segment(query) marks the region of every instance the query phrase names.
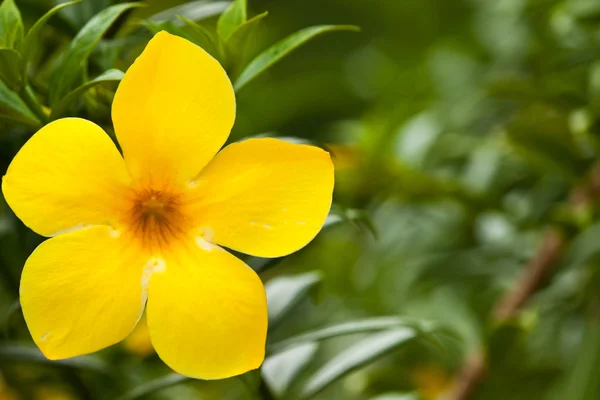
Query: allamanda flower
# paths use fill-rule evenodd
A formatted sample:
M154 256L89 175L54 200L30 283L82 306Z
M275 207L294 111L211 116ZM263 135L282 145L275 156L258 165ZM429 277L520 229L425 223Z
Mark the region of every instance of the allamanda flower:
M318 148L271 139L251 139L229 145L216 154L226 140L235 119L235 98L231 83L219 63L200 48L182 38L164 32L158 33L128 70L119 86L112 107L112 118L123 158L107 134L100 127L84 119L66 118L50 123L35 134L20 150L9 167L1 186L7 202L22 221L38 234L51 237L34 251L25 264L21 279L20 300L27 325L36 344L49 359L60 359L93 352L122 340L133 330L145 307L150 336L157 353L175 371L195 378L216 379L236 375L259 367L264 357L267 323L266 293L258 276L249 267L220 246L259 257L280 257L304 247L319 231L330 208L333 185L333 167L328 153Z

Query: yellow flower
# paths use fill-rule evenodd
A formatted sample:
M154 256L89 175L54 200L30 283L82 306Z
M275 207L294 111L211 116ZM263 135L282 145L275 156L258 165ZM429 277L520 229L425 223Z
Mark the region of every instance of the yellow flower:
M20 299L28 328L36 344L49 359L60 359L93 352L120 341L133 330L145 307L150 335L155 351L173 370L188 376L206 379L224 378L258 368L263 361L267 328L267 305L263 285L255 272L220 246L259 257L279 257L294 252L309 243L321 228L330 208L333 185L333 167L328 153L316 147L294 144L274 139L251 139L227 146L217 153L227 138L235 118L235 97L230 81L219 63L196 45L162 31L153 38L122 79L112 106L112 120L124 157L101 128L91 122L76 118L59 119L38 131L15 156L3 180L2 189L8 204L26 225L41 235L53 237L40 245L27 260L21 278Z

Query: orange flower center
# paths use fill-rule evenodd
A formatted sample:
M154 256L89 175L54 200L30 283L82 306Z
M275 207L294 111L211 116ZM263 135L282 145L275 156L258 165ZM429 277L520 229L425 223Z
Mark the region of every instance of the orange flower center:
M166 191L151 189L143 189L135 192L131 202L131 207L128 213L127 224L130 228L132 234L140 241L144 247L152 249L160 249L165 247L175 239L180 238L189 229L189 222L182 212L182 196L177 194Z

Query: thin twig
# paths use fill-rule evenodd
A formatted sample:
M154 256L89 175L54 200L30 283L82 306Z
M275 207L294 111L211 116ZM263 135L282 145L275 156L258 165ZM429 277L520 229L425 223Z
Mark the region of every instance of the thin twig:
M497 304L493 316L495 323L500 323L514 318L529 299L544 283L552 269L558 264L565 242L564 238L558 230L552 228L545 236L535 255L525 267L522 277L516 282L514 287L505 294ZM478 383L484 379L487 370L485 349L478 349L467 357L451 388L440 397L443 400L467 400L472 394ZM572 188L568 202L572 208L588 207L595 201L600 198L600 162L591 167L583 183Z
M564 237L556 230L550 230L545 236L535 255L528 263L521 278L516 282L515 286L504 295L498 303L494 315L494 320L498 323L514 318L522 307L544 282L553 268L558 264L564 245ZM486 364L485 353L482 349L478 349L468 356L449 391L442 395L442 400L465 400L469 398L480 381L486 376Z
M497 306L494 314L496 322L502 322L507 320L513 318L530 297L535 293L547 277L549 272L556 265L561 253L564 242L563 236L557 230L551 230L545 236L534 258L528 264L522 276L517 282L513 289L506 293Z

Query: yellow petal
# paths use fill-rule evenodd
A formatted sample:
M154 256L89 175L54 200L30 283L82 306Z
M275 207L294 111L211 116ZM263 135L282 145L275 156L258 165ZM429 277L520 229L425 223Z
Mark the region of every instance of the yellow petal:
M188 200L191 204L189 213L194 216L196 224L207 240L252 255L264 257L284 256L301 248L311 241L323 225L331 206L334 177L333 165L328 153L314 146L294 144L274 139L252 139L230 145L223 149L198 176Z
M95 226L52 238L41 244L27 260L21 277L20 299L26 323L35 342L48 359L60 359L93 352L118 342L125 338L133 329L142 313L147 294L147 278L143 274L144 260L143 255L115 232L112 228L105 226Z
M64 118L51 123L35 133L16 155L2 181L2 190L6 200L18 217L28 226L41 235L52 236L63 231L88 225L109 223L120 203L115 201L130 179L122 158L112 141L102 129L93 123L79 118Z
M153 182L162 182L174 179L185 181L193 178L216 153L225 142L233 125L235 117L235 99L232 87L226 73L217 61L201 48L186 40L163 31L156 34L126 73L119 86L112 107L112 116L117 136L129 169L135 177Z
M164 257L164 271L155 270L150 280L150 288L147 309L147 318L152 343L159 357L175 371L187 376L203 379L219 379L238 375L259 367L264 358L267 327L267 306L264 288L257 274L241 261L217 246L197 238L196 242L183 243L181 248Z

